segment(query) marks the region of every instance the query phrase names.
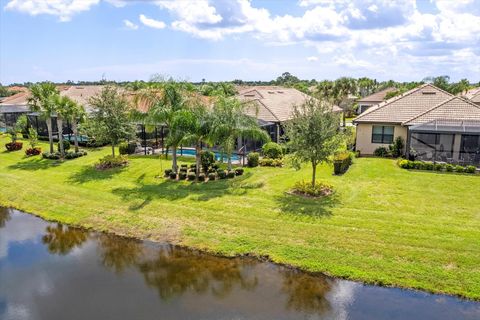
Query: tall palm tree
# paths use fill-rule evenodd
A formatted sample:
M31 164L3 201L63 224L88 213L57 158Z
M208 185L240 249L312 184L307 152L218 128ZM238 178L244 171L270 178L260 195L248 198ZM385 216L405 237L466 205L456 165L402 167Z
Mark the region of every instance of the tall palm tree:
M63 139L63 122L64 118L68 116L68 112L70 105L74 103L69 97L57 95L54 100L56 107L56 116L58 135L59 145L59 149L62 159L65 155Z
M55 97L59 94L58 90L54 84L50 82L45 82L43 83L36 84L30 87L30 97L28 100L28 105L32 111L40 113L41 117L45 119L47 127L50 147L50 153L54 152L53 142L52 121L52 117L56 110Z
M62 106L63 116L69 120L73 134L75 150L75 152L79 152L78 134L79 136L78 129L78 122L82 122L86 117L86 113L84 107L73 100L69 99L70 98L65 97L62 102Z
M188 115L184 119L184 123L185 125L182 143L195 145L196 155L196 172L197 180L200 172L202 144L204 143L211 145L214 143L214 134L213 127L214 121L213 114L208 110L206 106L202 104L198 104L191 110L187 111Z
M171 80L160 85L157 84L138 93L135 99L137 104L146 107L148 111L142 115L135 113L134 118L141 119L143 123L153 125L162 124L168 127L167 143L166 147L172 149L172 170L177 173L178 170L176 150L181 143L183 138L184 123L182 123L180 115L185 115L184 111L190 109L191 101L191 92L188 87L182 83L178 83Z
M232 166L231 158L237 138L241 137L242 138L253 139L257 141L266 142L270 141L270 138L266 131L262 130L259 126L255 118L249 116L245 113L246 105L241 103L238 99L234 98L220 97L214 105L213 111L214 119L212 124L213 128L213 137L220 145L227 156L228 162L228 169L231 170Z

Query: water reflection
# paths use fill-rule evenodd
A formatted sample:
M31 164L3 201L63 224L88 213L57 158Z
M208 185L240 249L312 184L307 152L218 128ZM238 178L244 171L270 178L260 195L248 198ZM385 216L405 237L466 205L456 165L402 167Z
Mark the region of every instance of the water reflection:
M242 273L242 269L247 265L239 263L239 259L221 259L214 256L186 250L179 250L172 247L166 247L158 252L155 258L141 262L138 266L147 284L157 290L159 295L163 299L169 299L183 294L187 291L192 291L197 294L201 294L209 291L215 296L221 298L227 296L237 285L240 289L247 290L254 289L258 282L257 277L253 274Z
M43 243L46 244L50 253L65 255L71 252L74 248L79 247L87 240L88 232L84 230L78 228L65 226L61 224L56 224L56 226L48 225L45 230L46 234L42 238Z
M6 227L5 226L7 221L10 220L11 214L10 216L10 211L12 211L8 208L0 207L0 228Z
M370 286L305 273L248 258L236 258L228 259L167 245L159 245L103 234L99 234L59 224L51 224L26 214L0 208L0 283L0 319L18 319L18 309L33 319L213 319L382 319L386 318L409 319L480 319L480 304L449 297L431 295L419 292Z

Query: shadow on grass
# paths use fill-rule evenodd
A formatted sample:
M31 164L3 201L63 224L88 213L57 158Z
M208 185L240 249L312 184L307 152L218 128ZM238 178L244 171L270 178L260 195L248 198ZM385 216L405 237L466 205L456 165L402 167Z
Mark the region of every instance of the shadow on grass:
M257 189L263 187L263 183L246 183L245 181L252 174L247 174L240 176L232 180L219 180L203 183L205 182L172 181L164 178L161 183L157 184L149 183L144 182L143 176L139 176L136 180L137 186L132 188L115 188L112 193L121 197L123 201L134 202L129 208L131 210L138 210L146 206L152 201L156 199L165 199L170 201L174 201L190 197L195 201L207 201L214 198L222 197L226 195L243 195L252 189Z
M32 171L43 170L48 169L53 167L57 167L63 163L62 161L58 160L54 160L39 158L26 158L29 160L18 162L7 167L10 169L16 169Z
M332 210L339 202L338 196L334 194L329 196L317 199L312 198L308 198L296 195L285 194L277 197L276 200L282 213L287 214L293 215L301 217L302 216L318 217L319 218L324 217L328 217L332 215Z
M123 171L124 167L120 168L116 168L105 170L98 170L92 165L85 166L79 171L73 174L69 178L69 182L79 184L85 183L91 181L110 179L115 175Z

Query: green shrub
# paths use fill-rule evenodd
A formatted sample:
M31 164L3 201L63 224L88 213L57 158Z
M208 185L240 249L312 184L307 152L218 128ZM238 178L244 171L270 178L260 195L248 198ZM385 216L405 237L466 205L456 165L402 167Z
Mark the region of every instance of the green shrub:
M455 172L461 173L465 172L465 168L463 166L459 165L455 166Z
M445 165L443 164L436 163L435 165L434 163L434 170L437 171L443 171L445 169Z
M221 169L217 171L217 172L219 179L225 179L227 176L227 172L225 170Z
M187 178L187 174L186 171L181 171L178 176L179 178L179 180L184 180Z
M131 143L124 142L119 144L119 153L122 155L127 155L134 154L136 149L136 143L131 142Z
M46 159L55 160L59 160L61 157L60 153L58 152L51 153L49 152L44 152L42 155L43 158Z
M184 172L185 174L188 170L188 168L186 167L180 167L179 172Z
M454 165L450 164L447 164L445 168L447 172L453 172L455 168Z
M476 173L476 167L471 165L469 166L467 166L465 170L465 172L473 174Z
M196 164L191 164L190 167L190 169L196 170Z
M430 170L430 171L434 169L434 164L430 162L424 162L423 167L424 170Z
M206 178L204 173L200 173L198 177L198 180L201 181L205 181L205 177Z
M243 175L244 171L244 169L242 168L237 168L235 169L235 173L238 177L239 176Z
M166 169L164 172L166 177L168 177L173 170L171 169Z
M187 179L190 181L194 181L196 178L196 174L193 172L189 172L187 175Z
M275 159L267 158L263 158L259 160L259 165L262 166L273 166L273 160Z
M96 170L102 170L119 167L123 167L127 165L128 165L128 159L127 157L123 155L117 156L115 157L111 155L107 155L99 160L95 165Z
M403 159L399 161L398 160L398 164L400 168L407 169L412 169L414 166L413 162L409 160Z
M201 156L201 165L204 172L207 172L210 167L215 163L215 155L213 152L206 150L202 150L200 154Z
M235 176L235 171L233 170L229 171L228 170L227 177L228 178L234 178Z
M259 164L259 154L256 152L252 152L247 155L247 165L250 167L257 167Z
M350 152L346 151L338 153L337 152L334 156L333 165L334 163L334 174L338 175L346 172L351 164L352 164L353 156L354 155Z
M214 172L212 172L208 174L208 180L210 181L214 181L216 178L216 173Z
M383 147L380 147L374 150L374 156L381 157L386 157L390 156L390 152L387 148Z
M213 164L212 164L211 168L215 170L215 171L219 169L220 167L220 165L216 162Z
M264 144L262 148L263 155L267 158L275 159L279 159L283 157L283 151L280 145L274 142L269 142L265 144Z
M402 155L404 147L405 147L404 139L401 137L399 136L395 138L394 142L389 148L392 156L396 158L400 157Z
M173 180L175 180L177 177L177 173L173 171L169 173L169 178Z
M65 151L69 150L71 146L70 142L67 140L63 140L63 144L64 150ZM57 150L60 151L60 143L61 142L57 143Z
M414 161L413 164L413 168L419 170L423 170L423 165L425 164L421 161Z
M300 181L294 184L293 191L295 193L316 197L321 196L325 196L331 194L333 191L333 187L330 185L325 183L317 182L314 188L310 182L302 181Z

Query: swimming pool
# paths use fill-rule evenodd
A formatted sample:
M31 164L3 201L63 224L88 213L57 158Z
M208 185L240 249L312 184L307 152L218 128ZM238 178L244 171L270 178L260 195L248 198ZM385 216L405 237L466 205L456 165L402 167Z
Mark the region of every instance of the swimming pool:
M184 150L177 149L177 155L190 156L194 157L196 154L196 150L194 149L182 149ZM240 161L241 157L237 154L232 154L231 159L233 161ZM218 152L214 152L216 161L220 161L222 157L222 154ZM225 162L229 160L227 158L224 154L223 156L223 161ZM169 149L168 154L172 154L172 150L170 150Z

